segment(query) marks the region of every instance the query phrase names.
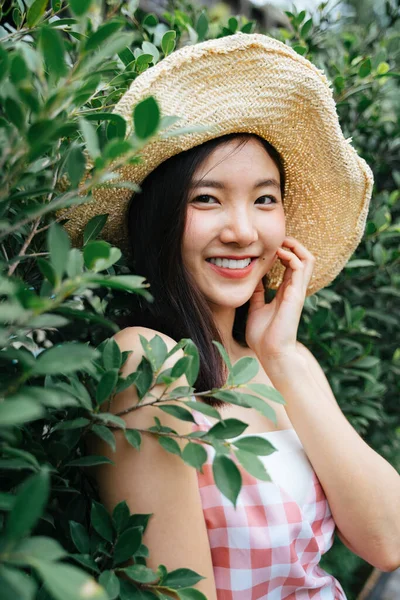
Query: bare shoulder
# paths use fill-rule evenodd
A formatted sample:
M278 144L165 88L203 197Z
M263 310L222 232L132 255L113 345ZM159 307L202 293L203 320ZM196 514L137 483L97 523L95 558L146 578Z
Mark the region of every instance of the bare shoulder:
M138 326L128 327L116 333L113 337L122 351L130 351L131 353L123 368L122 373L125 376L137 369L144 354L144 351L141 343L140 336L144 337L148 341L152 340L155 336L159 336L164 342L169 353L176 345L178 342L169 336L159 331L150 328ZM176 361L184 355L182 349L179 349L165 361L164 368L173 367Z
M159 442L159 436L146 430L155 424L154 417L159 418L162 424L170 428L170 432L182 451L187 441L186 435L192 431L192 423L180 420L152 404L155 399L148 395L140 401L134 384L116 395L112 401L110 411L121 416L129 429L135 429L141 433L141 443L139 451L128 443L121 430L115 431L116 447L114 453L100 437L92 441L94 453L108 457L115 463L98 466L96 474L101 500L110 512L122 500L126 501L132 513L153 514L144 536L144 544L148 546L150 553L147 565L155 570L162 563L170 570L185 567L193 570L205 577L196 587L211 600L216 600L216 594L211 555L201 501L196 470L174 454L166 451ZM170 351L176 344L175 340L160 332L142 327L131 327L120 331L113 337L123 351L132 351L123 367L123 377L136 370L144 353L140 340L140 334L150 341L156 334L161 337ZM152 387L151 392L157 399L165 390L165 384ZM164 368L178 359L183 350L178 350L165 361ZM184 374L168 388L189 385ZM168 405L180 402L168 400Z

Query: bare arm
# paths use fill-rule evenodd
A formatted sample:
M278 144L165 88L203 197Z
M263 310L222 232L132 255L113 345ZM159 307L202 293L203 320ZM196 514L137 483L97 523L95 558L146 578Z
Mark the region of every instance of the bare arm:
M297 348L297 355L292 357L289 363L284 360L271 367L271 361L264 367L273 384L284 395L288 415L323 486L342 540L350 549L371 564L384 571L392 571L400 566L400 476L391 465L364 442L347 420L341 411L325 376L317 361L307 349L299 344Z
M93 437L91 451L107 456L114 461L114 465L102 465L97 468L96 476L102 501L110 512L118 502L125 500L132 513L153 513L143 539L149 550L148 566L154 569L160 564L164 564L168 571L183 567L192 569L204 577L196 586L210 600L217 600L208 536L202 509L196 470L184 463L179 457L166 452L151 434L143 433L140 453L127 443L122 432L118 431L116 435L117 445L115 455L102 440ZM114 337L122 351L133 350L121 372L125 377L136 370L144 354L138 333L150 340L156 333L162 337L170 351L176 343L167 336L146 328L132 327L119 332ZM154 425L154 416L159 417L163 425L173 428L181 435L189 434L193 428L190 423L181 421L154 407L145 407L124 415L128 428L147 428ZM111 412L116 413L137 403L138 399L135 386L131 387L116 396L112 403ZM180 349L166 361L164 368L171 367L184 354ZM165 385L158 385L151 390L154 395L160 396ZM183 375L171 388L189 384Z

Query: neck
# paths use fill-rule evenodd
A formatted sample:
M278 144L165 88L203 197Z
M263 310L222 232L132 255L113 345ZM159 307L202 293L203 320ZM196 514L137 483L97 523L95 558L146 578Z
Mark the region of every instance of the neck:
M234 338L232 334L235 316L235 308L212 305L211 308L215 324L220 334L223 346L224 346L231 360L236 360L235 357L240 349L242 348L238 342Z

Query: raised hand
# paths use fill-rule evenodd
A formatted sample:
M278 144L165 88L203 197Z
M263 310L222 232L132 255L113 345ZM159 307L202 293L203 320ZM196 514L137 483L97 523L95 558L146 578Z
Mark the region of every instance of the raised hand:
M270 358L277 358L291 355L296 352L296 346L297 332L301 314L306 296L306 292L311 278L315 262L315 258L302 244L292 237L285 237L282 246L291 249L278 248L277 257L285 267L284 277L273 300L269 303L265 304L263 284L260 280L250 300L250 304L246 329L246 340L249 346L257 355L260 361L266 361Z

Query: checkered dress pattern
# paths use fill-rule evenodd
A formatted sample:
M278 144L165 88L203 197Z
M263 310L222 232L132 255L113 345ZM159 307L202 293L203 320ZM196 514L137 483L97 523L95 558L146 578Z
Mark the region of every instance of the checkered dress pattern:
M269 456L260 457L272 477L272 482L259 481L250 475L235 461L242 474L242 488L238 498L236 509L221 493L215 485L212 472L212 462L215 451L211 446L205 446L208 456L198 480L204 516L207 528L214 570L218 600L347 600L339 581L318 566L321 557L333 544L335 524L325 494L294 429L286 431L260 434L272 442L278 451ZM280 474L286 471L286 482L291 481L303 488L302 500L279 485ZM208 430L211 424L202 414L192 411L198 424L193 426L193 430ZM275 476L269 467L273 456L275 463ZM298 470L304 474L299 479Z

